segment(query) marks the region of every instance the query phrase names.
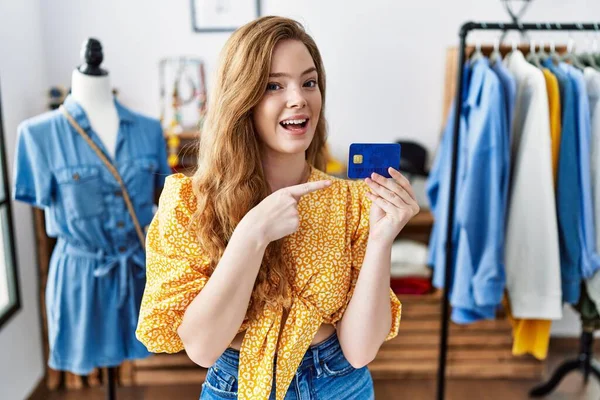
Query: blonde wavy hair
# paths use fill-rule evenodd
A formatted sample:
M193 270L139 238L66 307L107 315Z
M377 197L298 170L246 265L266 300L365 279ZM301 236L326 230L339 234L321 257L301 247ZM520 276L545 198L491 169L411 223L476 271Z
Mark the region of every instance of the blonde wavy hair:
M314 41L306 32L301 24L288 18L268 16L250 22L233 33L222 50L216 79L209 97L208 113L199 144L198 167L193 177L193 185L198 207L192 218L192 226L204 251L211 261L210 272L214 269L221 258L235 228L246 213L271 193L262 167L259 140L251 115L254 108L261 101L268 83L273 49L280 40L298 40L305 45L313 59L318 75L318 82L323 104L314 137L305 154L306 160L314 167L324 171L326 166L326 121L324 117L324 109L326 88L325 73L320 53ZM290 272L282 252L283 238L268 245L254 286L247 314L251 320L259 315L265 306L280 306L288 310L291 304Z

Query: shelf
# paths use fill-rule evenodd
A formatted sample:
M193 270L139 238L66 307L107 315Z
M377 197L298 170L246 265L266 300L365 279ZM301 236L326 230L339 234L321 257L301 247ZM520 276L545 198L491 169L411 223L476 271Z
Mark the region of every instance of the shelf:
M181 140L193 140L197 139L201 136L200 135L198 130L190 129L184 129L183 132L182 132L178 135ZM164 137L167 139L168 135L165 129L164 133Z

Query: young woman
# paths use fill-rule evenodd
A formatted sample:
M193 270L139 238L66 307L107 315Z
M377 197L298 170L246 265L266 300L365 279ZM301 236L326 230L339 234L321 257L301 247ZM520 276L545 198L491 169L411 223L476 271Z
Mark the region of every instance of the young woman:
M209 368L200 399L373 399L373 382L366 365L374 359L383 341L397 336L402 306L389 288L391 245L398 233L419 210L412 188L398 171L390 169L393 180L375 174L364 182L337 179L324 173L325 162L326 122L324 117L325 71L315 42L296 21L278 17L263 17L238 29L225 44L210 102L209 114L200 139L198 169L192 179L179 174L168 177L161 197L159 209L149 229L147 239L147 281L136 335L152 352L178 352L184 349L193 362Z

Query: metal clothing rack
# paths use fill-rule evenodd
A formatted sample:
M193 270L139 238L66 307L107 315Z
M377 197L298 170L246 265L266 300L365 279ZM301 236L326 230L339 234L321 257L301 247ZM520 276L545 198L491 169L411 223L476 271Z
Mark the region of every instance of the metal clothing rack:
M598 31L600 23L503 23L465 22L459 30L459 58L455 107L455 115L453 131L450 194L448 204L449 209L447 221L446 241L445 246L446 253L445 262L445 276L443 292L440 347L437 380L437 400L445 400L445 376L448 345L449 311L449 299L448 284L451 280L452 244L452 230L454 222L454 211L458 154L458 145L460 118L462 111L462 104L461 97L463 89L463 79L466 50L466 39L469 32L479 30L518 31L522 33L526 31ZM535 388L530 392L530 396L539 396L549 393L569 371L578 369L583 371L586 382L590 371L600 380L600 367L592 357L593 334L584 331L582 335L580 354L577 359L564 362L553 375L549 382Z

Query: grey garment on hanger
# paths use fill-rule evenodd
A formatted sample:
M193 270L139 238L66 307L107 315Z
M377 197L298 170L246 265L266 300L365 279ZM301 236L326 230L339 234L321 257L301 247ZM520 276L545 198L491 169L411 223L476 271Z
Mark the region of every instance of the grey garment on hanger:
M594 221L596 228L595 240L597 249L600 249L600 72L588 66L584 71L584 75L590 108L591 126L591 174L592 192L594 212ZM586 280L586 285L589 296L595 304L597 309L600 310L600 269L592 277Z
M595 305L596 306L596 310L600 312L600 269L590 278L585 281L587 292L589 296Z
M581 318L583 329L589 328L595 330L600 329L600 316L596 303L595 305L590 296L590 292L586 285L582 284L581 292L581 296L579 302L575 305L575 309L579 312Z

